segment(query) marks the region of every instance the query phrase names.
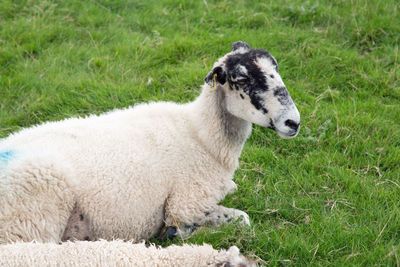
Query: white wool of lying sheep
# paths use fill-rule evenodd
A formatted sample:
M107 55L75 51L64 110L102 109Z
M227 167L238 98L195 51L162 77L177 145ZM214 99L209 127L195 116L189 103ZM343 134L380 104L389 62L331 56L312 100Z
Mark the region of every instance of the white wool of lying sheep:
M0 243L20 241L59 242L63 234L73 210L79 210L81 219L88 224L88 235L83 239L113 239L134 240L147 239L160 231L163 225L190 229L206 223L221 224L240 217L248 225L250 220L245 212L217 205L225 196L235 190L236 186L232 180L244 144L251 132L251 122L276 130L280 136L287 138L293 137L298 133L300 116L279 75L275 59L265 50L251 49L246 43L238 42L233 45L233 50L218 61L207 76L201 94L193 102L182 104L163 102L144 104L103 114L48 123L22 130L0 141Z
M114 266L183 266L193 267L208 266L257 266L253 262L240 255L237 247L233 246L227 250L215 250L209 245L187 245L179 246L173 245L166 248L158 248L153 245L146 247L145 243L134 244L129 242L100 240L95 242L78 241L74 243L72 242L66 242L59 245L52 243L17 243L4 245L0 245L0 266L39 266L105 266L109 267Z

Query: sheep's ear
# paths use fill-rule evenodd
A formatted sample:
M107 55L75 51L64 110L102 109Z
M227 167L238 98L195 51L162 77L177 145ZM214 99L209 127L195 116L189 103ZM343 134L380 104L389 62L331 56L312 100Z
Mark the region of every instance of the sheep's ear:
M245 43L247 42L240 41L238 41L232 44L232 51L234 51L241 48L245 50L250 50L250 48L249 44Z
M220 66L218 66L214 68L209 72L205 79L205 82L212 87L214 87L214 76L216 73L216 78L215 76L216 81L222 85L225 84L226 80L226 71Z

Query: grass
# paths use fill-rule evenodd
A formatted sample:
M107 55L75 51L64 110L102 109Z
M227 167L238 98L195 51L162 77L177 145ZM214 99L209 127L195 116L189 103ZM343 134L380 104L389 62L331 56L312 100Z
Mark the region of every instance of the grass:
M198 94L204 78L216 60L230 50L231 42L244 39L253 47L266 49L277 58L282 76L302 116L302 131L296 139L282 140L272 131L256 126L250 139L245 146L235 178L239 191L223 200L224 205L242 209L250 215L252 226L247 228L232 224L215 229L204 227L186 243L210 243L218 249L236 245L245 254L271 266L400 266L400 75L399 62L400 14L398 0L344 1L301 1L297 0L271 1L180 1L176 0L156 1L101 0L97 1L1 0L0 5L0 138L14 131L46 121L93 113L99 113L145 101L162 100L185 102L192 100Z

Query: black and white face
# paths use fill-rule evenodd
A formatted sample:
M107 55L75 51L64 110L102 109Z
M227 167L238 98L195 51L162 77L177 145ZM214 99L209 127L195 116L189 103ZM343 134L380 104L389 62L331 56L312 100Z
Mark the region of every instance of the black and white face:
M232 45L233 51L222 58L215 64L213 69L208 75L205 80L210 86L214 86L214 81L217 83L219 90L225 90L225 107L228 112L237 117L250 122L275 130L280 137L285 138L292 138L298 135L300 127L300 115L281 78L278 72L278 66L274 57L264 50L258 49L251 49L247 43L241 42L237 42Z

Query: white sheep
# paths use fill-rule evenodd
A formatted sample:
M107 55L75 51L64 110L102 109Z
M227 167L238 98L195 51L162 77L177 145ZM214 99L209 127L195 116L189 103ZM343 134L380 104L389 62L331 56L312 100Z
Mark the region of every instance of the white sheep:
M241 217L245 224L250 224L248 215L242 211L217 205L226 195L234 191L236 186L232 180L244 144L251 132L251 123L271 128L284 138L295 137L299 130L300 116L279 75L276 61L267 51L251 48L245 42L235 42L232 51L217 61L205 80L201 94L193 102L182 104L163 102L136 105L127 109L117 110L98 116L93 115L85 118L75 118L48 123L22 130L0 141L0 243L19 241L59 242L63 239L112 239L135 240L147 239L161 231L164 224L167 228L166 235L171 238L179 233L183 235L206 223L221 224ZM80 228L67 225L68 220L72 223L78 221L87 225L86 233L80 233Z
M39 267L48 266L105 266L109 267L116 266L147 266L151 267L156 266L179 266L183 267L220 266L232 266L243 267L247 266L251 267L257 264L240 255L238 247L233 246L226 250L215 250L209 245L187 245L179 246L173 245L166 248L158 248L153 245L147 246L143 243L134 244L130 242L123 242L119 240L113 241L102 241L90 242L81 241L73 242L65 242L60 245L52 243L16 243L4 245L0 245L0 266L8 266L12 267L21 266Z

